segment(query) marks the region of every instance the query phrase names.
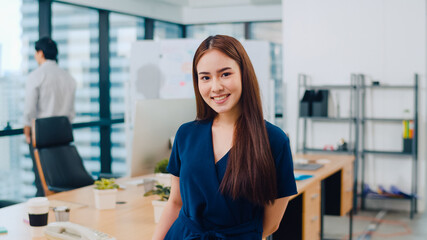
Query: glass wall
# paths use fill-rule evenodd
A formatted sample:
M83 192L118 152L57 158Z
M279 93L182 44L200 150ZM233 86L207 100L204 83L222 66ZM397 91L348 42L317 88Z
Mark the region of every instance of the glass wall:
M114 13L110 13L109 19L110 21L110 77L111 87L110 91L111 101L110 106L112 118L123 118L124 116L126 105L126 85L130 78L130 64L131 46L134 41L144 39L144 20L143 18ZM112 145L112 172L116 174L126 175L126 151L125 147L126 137L124 124L118 124L113 126L112 127L111 137Z
M52 7L52 38L57 42L59 54L58 59L58 63L60 67L66 70L76 79L77 83L76 100L75 104L76 116L73 122L78 122L94 120L98 119L99 115L99 62L98 11L86 8L53 2Z
M38 0L26 0L22 1L5 1L0 9L0 104L0 130L4 128L16 128L23 127L23 111L25 82L27 74L36 68L37 64L34 58L35 49L34 44L38 39Z
M244 24L242 23L230 23L228 24L211 24L195 25L191 25L187 26L187 38L191 38L204 39L208 37L208 36L220 34L223 35L227 35L232 36L237 39L242 40L244 39Z
M25 93L25 83L27 74L36 68L37 64L33 57L35 52L34 44L38 37L38 0L17 0L15 1L3 1L0 10L0 130L5 130L23 127L23 112ZM32 184L35 176L32 172L32 163L29 157L29 152L28 145L25 141L23 135L0 137L0 199L16 199L21 200L35 195L35 188Z
M85 128L73 129L74 142L79 153L83 160L84 165L87 171L94 176L98 174L100 170L100 150L99 146L100 138L99 127L91 127L89 128Z
M165 39L182 38L182 28L180 25L176 24L159 21L155 21L154 24L154 38L155 40L160 39Z
M59 54L58 59L58 63L60 67L66 70L74 77L77 82L77 86L75 104L76 116L73 122L85 122L99 119L99 29L98 25L99 19L98 11L92 9L54 2L52 4L52 38L57 42ZM75 140L75 144L89 172L99 172L100 151L99 142L99 128L84 128L73 131Z
M282 126L284 125L283 119L284 107L285 105L283 95L284 91L283 87L282 58L282 26L281 22L261 22L257 23L250 23L250 39L259 40L270 41L271 68L271 75L275 82L275 110L276 116L278 115L275 120L277 125Z

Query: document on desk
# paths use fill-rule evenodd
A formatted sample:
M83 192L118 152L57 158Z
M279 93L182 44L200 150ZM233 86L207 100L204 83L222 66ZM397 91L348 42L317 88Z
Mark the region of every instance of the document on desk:
M299 181L311 178L312 177L314 176L312 175L297 174L293 175L295 176L295 180L298 181Z
M50 200L49 202L49 206L50 208L54 208L60 206L66 206L71 210L81 208L86 206L86 205L78 203L71 202L58 200Z

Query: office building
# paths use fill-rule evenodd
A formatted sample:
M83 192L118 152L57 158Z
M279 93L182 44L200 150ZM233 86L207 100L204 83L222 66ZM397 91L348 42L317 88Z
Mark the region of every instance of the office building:
M2 60L0 57L0 78L3 74L2 69ZM2 56L2 46L0 43L0 56Z

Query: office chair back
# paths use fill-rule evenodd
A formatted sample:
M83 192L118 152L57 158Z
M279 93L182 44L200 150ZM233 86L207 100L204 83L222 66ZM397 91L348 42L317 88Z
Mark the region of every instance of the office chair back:
M85 168L82 160L75 146L71 144L73 141L72 127L67 117L61 116L56 117L42 118L33 120L32 135L33 139L34 153L37 167L41 182L46 196L56 192L65 191L93 184L94 180L88 173Z

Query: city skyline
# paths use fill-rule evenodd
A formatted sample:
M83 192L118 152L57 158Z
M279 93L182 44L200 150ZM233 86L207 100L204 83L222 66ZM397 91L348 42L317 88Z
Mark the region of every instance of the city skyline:
M0 53L0 61L1 65L0 70L0 76L4 75L7 73L11 74L12 73L21 72L21 65L22 61L21 52L21 33L22 33L20 24L22 15L20 11L21 5L21 1L2 1L2 8L0 8L0 32L3 32L0 35L0 45L2 45Z

